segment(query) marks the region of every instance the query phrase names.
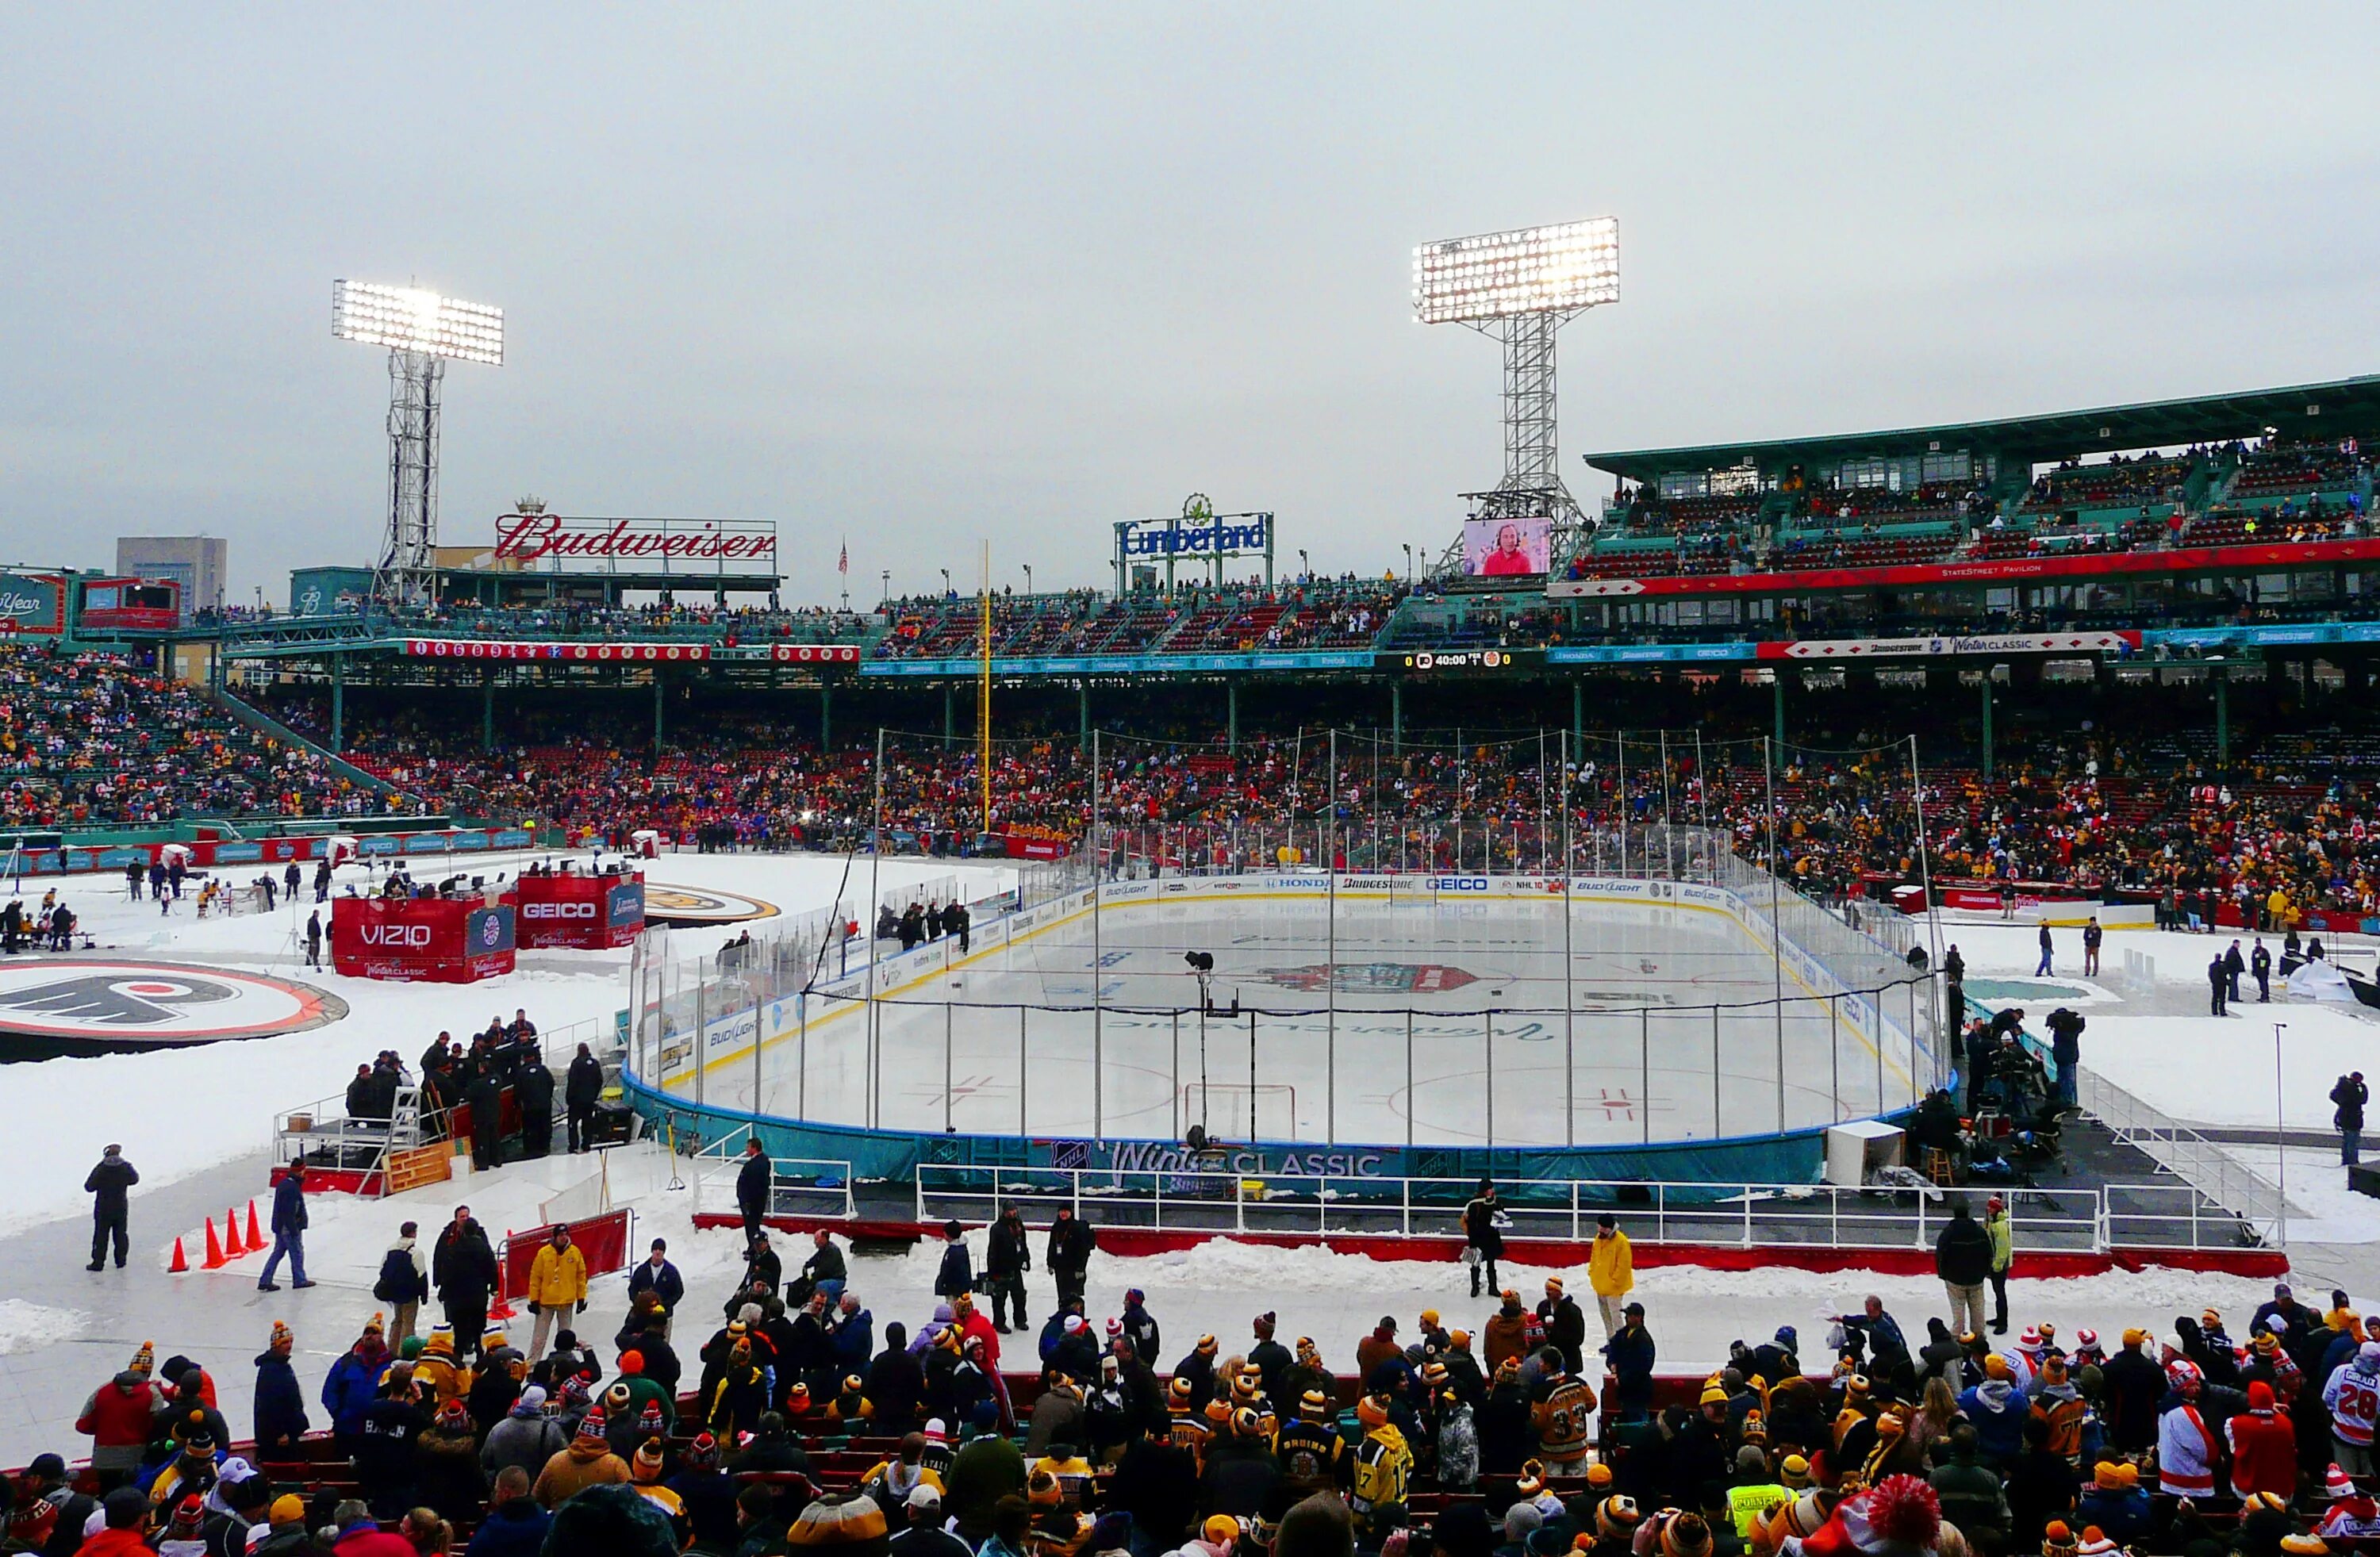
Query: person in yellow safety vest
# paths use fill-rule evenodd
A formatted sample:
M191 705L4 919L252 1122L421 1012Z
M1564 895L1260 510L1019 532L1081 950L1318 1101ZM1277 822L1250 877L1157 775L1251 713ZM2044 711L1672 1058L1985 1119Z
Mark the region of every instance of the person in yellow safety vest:
M584 1310L587 1298L587 1272L583 1251L573 1243L567 1226L556 1226L547 1243L537 1249L529 1274L527 1299L535 1319L529 1358L532 1364L544 1358L550 1332L556 1327L568 1328L570 1316ZM555 1316L558 1311L565 1317L558 1322Z
M1592 1245L1588 1265L1590 1284L1597 1298L1608 1338L1616 1334L1623 1322L1623 1306L1633 1286L1632 1245L1626 1235L1617 1229L1615 1217L1607 1213L1598 1218L1598 1230Z

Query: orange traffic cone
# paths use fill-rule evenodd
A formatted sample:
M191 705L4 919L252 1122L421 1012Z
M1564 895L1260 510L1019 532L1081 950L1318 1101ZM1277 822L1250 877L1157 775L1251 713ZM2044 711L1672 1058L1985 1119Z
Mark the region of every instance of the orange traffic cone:
M249 1252L241 1240L235 1213L227 1208L223 1237L224 1250L226 1261L237 1259Z
M177 1237L174 1245L172 1258L169 1266L169 1273L186 1273L189 1269L185 1253L183 1240Z
M491 1322L507 1322L516 1317L516 1312L506 1298L499 1293L494 1302L488 1311L488 1319Z
M205 1256L202 1268L212 1270L223 1268L225 1261L216 1232L211 1219L205 1223Z
M255 1202L252 1197L248 1205L246 1237L249 1251L254 1252L264 1249L266 1245L261 1234Z

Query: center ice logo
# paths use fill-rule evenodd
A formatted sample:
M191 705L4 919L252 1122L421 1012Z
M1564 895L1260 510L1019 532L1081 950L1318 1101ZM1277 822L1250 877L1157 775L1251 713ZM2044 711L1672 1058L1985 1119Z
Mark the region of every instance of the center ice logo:
M1475 973L1449 965L1370 962L1262 969L1258 974L1276 986L1310 993L1330 989L1342 995L1433 993L1455 989L1477 981Z
M94 975L58 981L11 992L0 997L0 1010L22 1011L101 1027L152 1027L177 1021L186 1014L182 1008L232 999L237 992L228 985L195 977L149 978Z

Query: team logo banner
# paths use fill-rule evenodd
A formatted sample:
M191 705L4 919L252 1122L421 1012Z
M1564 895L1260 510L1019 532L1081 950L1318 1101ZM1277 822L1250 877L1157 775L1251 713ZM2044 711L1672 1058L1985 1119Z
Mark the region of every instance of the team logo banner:
M347 1015L345 1002L309 986L265 976L176 964L90 959L57 959L0 967L0 1034L135 1049L275 1035L320 1026Z

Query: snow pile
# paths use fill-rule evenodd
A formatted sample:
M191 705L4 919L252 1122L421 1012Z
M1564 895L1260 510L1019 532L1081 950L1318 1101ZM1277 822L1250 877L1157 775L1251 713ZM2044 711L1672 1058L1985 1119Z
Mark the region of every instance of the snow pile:
M27 1352L81 1338L90 1333L95 1321L91 1315L81 1310L52 1308L19 1299L0 1299L0 1356Z

